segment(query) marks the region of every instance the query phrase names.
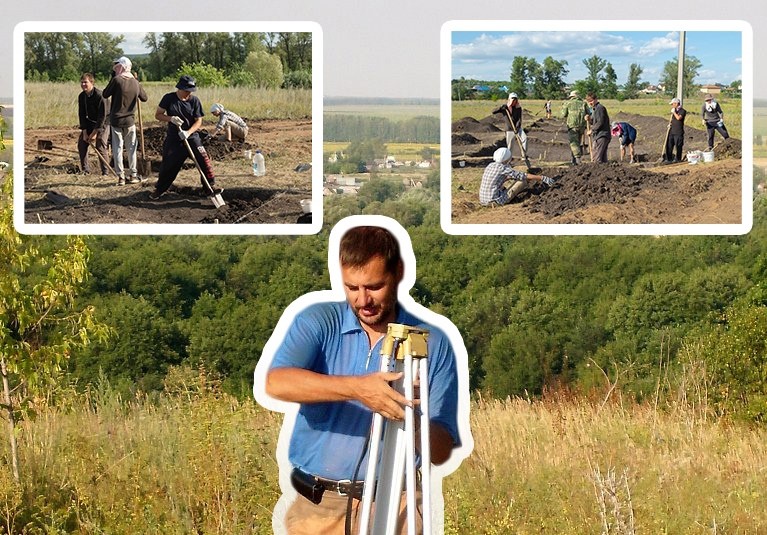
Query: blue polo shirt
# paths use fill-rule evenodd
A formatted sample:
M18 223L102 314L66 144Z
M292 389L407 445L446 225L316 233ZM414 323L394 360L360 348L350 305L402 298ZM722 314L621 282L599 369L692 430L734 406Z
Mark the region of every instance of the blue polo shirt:
M314 304L297 314L274 357L271 368L297 367L328 375L361 375L380 371L381 338L371 348L366 334L347 302ZM371 426L373 412L358 401L303 403L299 409L289 447L289 461L305 472L335 480L352 479ZM427 324L398 306L396 323L428 330L428 372L430 421L439 423L450 433L456 445L460 444L457 426L457 408L458 384L455 355L447 337L439 330ZM368 460L366 455L359 469L357 479L364 479Z

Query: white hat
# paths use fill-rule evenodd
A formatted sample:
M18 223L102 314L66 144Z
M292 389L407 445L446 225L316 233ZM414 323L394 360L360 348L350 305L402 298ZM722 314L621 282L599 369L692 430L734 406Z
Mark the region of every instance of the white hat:
M517 93L513 92L511 93L510 93L508 98L511 99L518 99L518 97Z
M576 90L572 90L569 94L569 98L578 98L579 96L578 92Z
M512 155L511 151L507 147L502 147L495 150L493 156L493 160L499 163L503 163L511 159Z
M668 103L671 104L679 104L681 103L680 99L675 97Z
M125 56L122 56L114 60L114 64L119 64L123 67L125 71L131 71L132 67L132 63L130 59Z
M213 113L219 112L223 112L224 111L224 107L220 104L219 103L215 103L211 108L210 112Z

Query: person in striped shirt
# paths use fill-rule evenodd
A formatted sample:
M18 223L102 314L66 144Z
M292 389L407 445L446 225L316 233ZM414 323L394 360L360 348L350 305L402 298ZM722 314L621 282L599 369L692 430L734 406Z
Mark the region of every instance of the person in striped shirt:
M215 129L214 136L218 135L224 131L226 140L231 142L233 137L240 141L245 141L248 131L248 127L244 120L232 111L224 109L223 105L216 103L211 107L211 113L219 119Z

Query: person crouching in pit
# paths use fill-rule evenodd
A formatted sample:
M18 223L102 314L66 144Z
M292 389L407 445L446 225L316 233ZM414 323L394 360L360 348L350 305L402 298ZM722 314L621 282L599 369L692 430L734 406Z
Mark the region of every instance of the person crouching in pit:
M536 175L515 170L509 164L512 157L511 151L507 148L501 147L496 150L493 155L493 162L486 167L481 181L479 195L480 204L484 206L497 205L504 205L509 203L527 189L529 181L539 181L546 187L554 186L554 179L541 175ZM510 186L506 187L506 182L511 182Z
M163 195L175 180L189 154L186 143L190 146L196 160L210 185L210 190L201 176L202 195L206 196L220 194L222 189L214 186L215 177L210 160L197 132L202 125L202 118L204 114L200 100L193 93L196 89L196 81L192 76L182 75L178 81L175 92L168 93L163 96L155 113L155 119L168 123L167 133L163 146L162 162L159 172L159 178L154 190L149 197L156 200Z

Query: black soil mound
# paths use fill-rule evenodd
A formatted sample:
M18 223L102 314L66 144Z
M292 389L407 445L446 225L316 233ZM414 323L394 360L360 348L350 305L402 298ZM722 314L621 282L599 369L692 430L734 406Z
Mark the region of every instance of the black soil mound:
M620 204L637 195L644 188L660 186L665 179L663 174L651 173L640 168L614 162L606 164L584 164L564 170L549 170L550 175L558 179L555 186L545 190L535 188L530 196L523 204L529 208L531 212L539 212L550 217L561 215L569 211L587 206L607 203L612 204Z

